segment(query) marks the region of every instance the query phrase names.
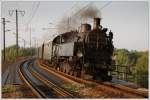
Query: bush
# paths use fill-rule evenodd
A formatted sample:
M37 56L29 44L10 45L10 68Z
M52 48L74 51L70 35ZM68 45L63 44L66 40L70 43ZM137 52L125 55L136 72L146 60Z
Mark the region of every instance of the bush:
M31 56L35 54L35 48L20 48L19 46L18 52L18 56L17 54L17 50L16 45L12 45L14 46L7 47L5 50L5 60L8 61L13 61L18 57L27 56ZM4 53L3 55L3 49L2 52L2 59L3 61L3 57Z

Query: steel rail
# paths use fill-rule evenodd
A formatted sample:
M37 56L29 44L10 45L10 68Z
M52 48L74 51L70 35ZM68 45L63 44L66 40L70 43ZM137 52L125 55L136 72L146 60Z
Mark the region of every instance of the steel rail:
M8 78L10 74L8 73L6 78L4 82L4 84L5 86L8 80Z
M29 78L25 73L23 70L23 64L29 60L25 61L20 65L19 71L19 75L23 81L27 84L36 96L40 98L47 98L47 96L39 89L33 84L31 80L29 80Z
M58 86L54 84L48 80L43 76L39 74L39 73L35 71L31 68L33 66L29 66L29 70L32 74L32 75L38 79L48 87L52 89L62 97L67 98L75 98L74 95L65 90Z

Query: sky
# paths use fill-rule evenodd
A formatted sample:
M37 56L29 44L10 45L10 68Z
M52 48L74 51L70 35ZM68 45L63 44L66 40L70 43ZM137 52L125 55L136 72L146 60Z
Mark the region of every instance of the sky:
M34 46L35 42L36 39L36 43L39 45L51 39L54 34L58 34L56 26L59 23L63 16L71 16L76 12L82 8L90 4L91 5L96 7L99 11L100 12L98 16L102 18L101 23L102 26L112 31L114 35L113 43L115 48L124 48L130 50L134 50L143 51L148 50L149 36L149 13L148 2L144 1L94 1L96 2L86 1L79 2L67 1L39 1L41 2L33 1L35 2L29 1L3 1L1 4L1 17L3 17L10 21L10 23L6 23L6 30L10 28L11 31L6 32L6 46L10 46L15 44L16 43L15 32L16 34L15 23L15 12L12 13L10 10L14 10L25 11L25 14L20 12L18 13L19 31L19 45L23 47L23 40L21 39L25 39L26 43L26 47L29 47L30 34L30 30L31 28L32 46ZM2 49L3 47L3 34L1 30L1 37ZM44 31L43 28L47 28ZM92 24L91 21L88 23ZM50 28L52 29L47 29Z

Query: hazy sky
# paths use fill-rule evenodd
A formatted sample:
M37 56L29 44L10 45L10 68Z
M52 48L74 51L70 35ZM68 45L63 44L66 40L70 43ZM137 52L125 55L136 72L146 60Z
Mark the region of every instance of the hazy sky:
M32 33L32 37L38 39L38 44L40 44L44 41L47 41L52 35L53 34L57 34L56 29L42 30L42 28L55 28L58 23L63 16L70 16L75 13L75 12L81 8L82 8L90 3L93 6L97 7L100 11L102 19L101 24L102 26L107 28L113 32L114 34L114 46L117 48L125 48L131 50L148 50L149 28L148 24L149 24L148 6L148 2L140 1L126 1L122 2L117 1L107 2L109 1L103 2L102 1L96 2L92 2L92 4L90 1L84 2L76 2L68 1L54 2L50 1L44 2L43 1L39 2L20 2L22 1L14 2L16 1L10 2L4 2L3 0L2 5L2 17L4 17L11 22L6 24L6 29L11 29L11 31L6 33L6 46L9 46L15 44L15 11L13 14L7 10L14 10L16 9L25 11L25 15L23 17L20 12L19 15L19 36L20 46L23 46L23 43L22 38L26 40L27 41L26 46L29 46L29 31L27 27L32 27L31 31ZM3 43L3 38L2 40L3 35L1 35L1 43ZM107 5L107 6L102 9L103 5ZM33 38L32 40L32 45L34 45ZM12 16L9 15L12 14ZM51 24L48 23L53 23Z

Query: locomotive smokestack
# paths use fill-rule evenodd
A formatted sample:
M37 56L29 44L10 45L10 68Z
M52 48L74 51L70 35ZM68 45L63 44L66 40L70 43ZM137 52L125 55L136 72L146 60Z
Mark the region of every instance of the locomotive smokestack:
M93 29L94 30L96 30L100 28L100 22L101 18L94 18Z
M82 23L80 32L84 33L85 32L91 31L91 25L89 24L83 24Z

